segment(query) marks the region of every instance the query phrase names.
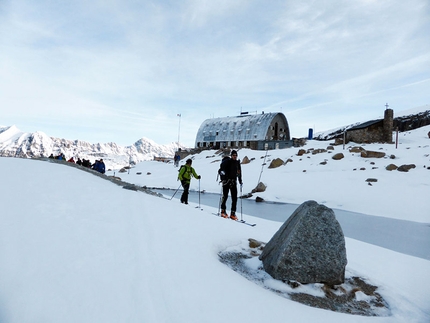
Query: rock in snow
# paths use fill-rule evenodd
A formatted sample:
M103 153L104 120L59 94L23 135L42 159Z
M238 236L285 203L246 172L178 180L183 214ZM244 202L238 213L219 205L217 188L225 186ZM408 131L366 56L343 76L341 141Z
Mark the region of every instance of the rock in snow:
M267 244L260 257L263 263L265 271L270 274L273 278L285 281L297 281L301 283L325 283L329 285L335 285L343 283L345 279L345 269L347 261L344 235L332 209L313 201L308 201L301 204L281 227Z

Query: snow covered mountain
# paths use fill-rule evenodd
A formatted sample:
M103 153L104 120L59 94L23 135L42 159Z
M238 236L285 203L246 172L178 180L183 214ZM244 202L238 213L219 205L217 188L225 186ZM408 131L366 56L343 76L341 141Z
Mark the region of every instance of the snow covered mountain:
M140 139L130 146L120 146L115 143L93 144L84 141L76 140L69 140L51 137L42 132L27 133L20 130L15 126L0 126L0 156L9 157L31 158L48 157L51 153L56 156L63 152L67 160L71 157L88 159L92 162L102 157L108 169L119 169L130 164L134 165L140 162L154 159L154 157L173 157L177 147L175 143L167 145L160 145L149 139L145 138ZM428 125L430 124L430 106L426 105L409 110L400 112L394 120L396 126L401 131L411 130ZM329 140L345 130L360 123L356 123L347 126L316 134L313 139L322 140Z
M48 157L51 153L56 156L62 153L69 159L71 157L89 159L92 163L96 159L103 158L107 168L117 169L131 164L135 164L147 160L151 160L155 157L173 157L177 148L176 144L164 145L160 145L149 139L145 138L140 139L130 146L120 146L115 143L102 143L92 144L88 142L77 140L69 140L51 137L42 132L27 133L21 131L15 126L4 127L0 125L0 156L9 157L31 158L44 157Z

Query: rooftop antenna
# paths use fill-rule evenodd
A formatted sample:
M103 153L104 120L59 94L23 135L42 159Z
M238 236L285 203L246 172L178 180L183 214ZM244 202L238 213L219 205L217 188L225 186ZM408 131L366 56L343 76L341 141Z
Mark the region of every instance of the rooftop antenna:
M389 106L387 102L385 105L385 106L387 110Z
M180 149L180 127L181 119L181 115L180 113L176 115L178 116L176 117L179 117L179 121L178 132L178 152Z

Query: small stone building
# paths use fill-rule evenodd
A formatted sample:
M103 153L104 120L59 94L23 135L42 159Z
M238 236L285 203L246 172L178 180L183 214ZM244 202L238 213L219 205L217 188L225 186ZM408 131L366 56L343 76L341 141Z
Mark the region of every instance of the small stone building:
M352 141L356 143L370 143L377 142L392 143L393 119L393 109L386 109L384 115L384 119L372 120L355 126L347 129L346 136L346 142Z
M245 147L258 150L271 149L277 149L291 147L293 143L290 137L290 133L287 119L283 113L262 113L253 115L247 114L233 117L213 118L205 120L201 125L196 136L195 148L212 148L217 149L221 148L234 147L236 148Z

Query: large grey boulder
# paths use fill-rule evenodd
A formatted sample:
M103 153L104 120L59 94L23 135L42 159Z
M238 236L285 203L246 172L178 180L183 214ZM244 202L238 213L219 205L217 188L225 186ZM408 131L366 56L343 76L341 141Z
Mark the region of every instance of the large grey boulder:
M266 245L260 257L266 272L276 279L286 281L297 281L301 283L326 283L331 286L343 283L345 278L345 269L347 261L344 235L339 223L336 219L333 210L314 201L308 201L300 205Z

